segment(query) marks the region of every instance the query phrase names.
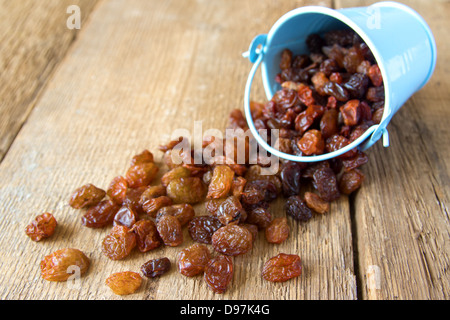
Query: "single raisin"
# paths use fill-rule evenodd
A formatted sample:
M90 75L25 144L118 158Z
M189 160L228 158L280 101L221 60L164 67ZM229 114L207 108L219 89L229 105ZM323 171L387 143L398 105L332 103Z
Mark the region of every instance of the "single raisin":
M42 278L46 280L59 282L66 281L75 273L78 275L82 275L86 273L90 264L89 258L80 250L72 248L66 248L55 251L51 254L44 257L40 264Z
M111 200L104 200L94 206L89 208L86 213L82 216L81 220L83 225L90 228L102 228L113 223L115 217L120 208L120 206Z
M313 175L313 184L315 188L319 193L320 197L326 201L330 202L336 200L340 197L340 194L337 182L337 179L335 174L331 168L322 168L315 171Z
M200 178L196 177L190 177L186 178L178 178L171 181L167 187L167 195L172 199L174 203L183 203L194 204L204 200L207 190L206 186Z
M128 186L127 180L122 176L116 176L111 182L107 190L107 194L111 200L120 205L124 202L126 197Z
M231 224L235 224L239 223L240 219L245 215L245 211L242 206L238 198L234 196L230 196L223 201L216 210L214 214L219 220L223 225Z
M262 207L255 207L248 211L247 216L246 222L248 223L257 225L259 229L264 229L269 225L272 220L272 216L270 212L266 208Z
M53 235L55 231L57 225L57 221L51 213L45 213L38 216L26 227L25 232L30 239L37 242L49 237Z
M287 161L281 165L280 176L282 183L282 191L284 196L287 197L299 194L301 186L301 181L302 165L299 163L291 161Z
M183 233L181 224L179 220L175 216L167 215L163 215L156 224L158 232L165 245L173 247L180 245L183 241Z
M129 271L123 272L118 272L111 275L106 279L105 284L117 295L126 295L131 294L137 291L141 285L142 281L142 277L138 273Z
M132 166L144 163L152 163L154 162L154 158L152 153L148 150L143 150L141 153L134 156L132 158L130 162L130 166Z
M215 198L219 198L226 197L230 191L232 186L234 176L234 172L229 166L225 165L219 165L214 168L212 179L208 187L207 199Z
M208 249L205 245L196 243L184 249L178 253L177 257L178 269L181 274L185 276L190 277L203 273L206 266L210 259L210 254Z
M312 213L300 196L296 195L298 196L292 196L288 198L285 204L285 208L286 214L290 216L296 220L304 222L309 220L312 216Z
M102 251L106 256L112 260L120 260L124 258L130 254L132 250L136 245L136 237L135 233L131 232L129 228L119 225L115 225L112 229L108 235L104 239L102 243Z
M166 257L162 257L164 258L158 258L150 260L145 263L141 266L141 271L145 277L150 278L160 277L161 276L169 271L171 267L171 263L169 259Z
M220 294L224 293L229 285L233 277L233 262L232 258L224 255L220 255L210 260L205 268L204 275L204 279L210 289L214 292Z
M308 207L312 210L320 214L324 214L328 212L330 208L330 204L322 199L316 194L311 192L305 192L305 202Z
M290 279L300 276L302 272L302 267L301 260L299 256L294 254L289 254L281 253L276 256L271 258L264 264L262 272L262 276L265 280L273 282L284 282Z
M135 224L139 217L138 216L136 212L129 206L125 205L126 206L123 206L119 209L114 217L113 225L121 225L130 228Z
M349 126L353 126L357 125L360 119L360 101L355 99L349 101L343 106L340 109L341 114L345 125Z
M185 167L184 166L180 166L172 169L164 174L161 178L161 182L162 186L167 187L170 182L171 181L177 178L183 178L190 177L191 175L191 171Z
M152 182L159 170L159 168L152 162L144 162L131 166L128 170L126 174L126 179L129 187L132 188L139 188L137 187L148 186Z
M249 230L243 227L236 225L229 224L220 228L213 234L212 239L212 244L214 249L218 252L226 255L235 256L243 254L247 252L252 249L253 237Z
M105 197L106 193L105 191L97 187L92 184L87 184L75 190L71 196L69 201L69 205L75 209L79 209L95 205L97 204Z
M281 217L273 219L269 226L265 229L265 234L266 238L269 243L278 244L282 243L283 242L288 238L290 230L286 217Z
M138 220L133 226L130 231L136 234L136 243L137 247L140 252L146 252L152 250L161 246L163 242L158 233L155 223L151 220Z
M347 194L348 195L360 188L365 176L364 175L360 170L356 169L351 170L343 173L339 181L339 189L343 194Z
M217 218L212 216L196 216L189 222L188 227L188 231L190 235L193 240L200 243L211 244L213 234L221 227L223 226Z
M319 155L323 153L325 148L325 142L320 131L315 129L312 129L307 131L297 143L298 146L304 155Z

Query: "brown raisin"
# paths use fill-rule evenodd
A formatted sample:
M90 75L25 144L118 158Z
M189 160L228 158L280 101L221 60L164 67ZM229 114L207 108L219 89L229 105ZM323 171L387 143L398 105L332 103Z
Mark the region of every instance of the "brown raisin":
M289 254L281 253L276 256L271 258L264 264L262 272L262 276L265 280L273 282L284 282L290 279L300 276L302 272L302 267L301 260L299 256L294 254Z
M360 101L355 99L349 101L343 106L340 109L341 114L345 125L349 126L353 126L357 125L360 119Z
M123 272L118 272L111 275L106 279L105 283L115 294L120 295L126 295L131 294L137 291L141 285L142 281L142 277L138 273L129 271Z
M364 175L360 170L356 169L351 170L343 173L339 181L339 190L344 194L348 195L360 188L361 185L364 180L365 176Z
M337 182L337 179L335 174L331 168L320 168L314 172L313 177L313 184L315 188L319 193L320 197L324 200L330 202L336 200L340 197L340 194Z
M320 131L315 129L312 129L307 131L297 143L299 148L303 153L303 154L307 156L312 155L319 155L323 153L325 148L325 142Z
M111 200L104 200L96 205L88 209L86 213L82 216L81 220L83 225L90 228L102 228L113 223L115 215L116 215L120 208L120 206Z
M152 153L148 150L143 150L141 153L134 156L132 158L130 162L130 166L132 166L144 163L152 163L154 162L154 158Z
M136 212L129 206L125 205L126 206L123 206L119 209L114 217L113 225L122 225L127 227L130 228L135 224L139 217L138 216Z
M212 244L214 249L218 252L223 254L228 255L234 256L244 254L252 249L253 237L249 230L243 227L236 225L229 224L220 228L213 234L212 239Z
M57 225L57 221L51 213L45 213L38 216L26 227L25 232L30 239L37 242L49 237L53 235L55 231Z
M230 196L225 199L218 207L214 214L219 220L223 225L230 224L237 224L240 220L245 214L244 210L238 198L234 196Z
M58 281L56 282L66 281L75 273L78 275L82 275L86 273L90 264L89 258L80 250L72 248L66 248L55 251L51 254L44 257L40 264L42 278L49 281Z
M330 207L330 204L322 199L316 194L311 192L305 192L305 202L308 207L312 210L318 213L323 214L324 214L329 211Z
M186 178L178 178L171 181L167 187L167 195L172 199L174 203L183 203L194 204L204 200L207 190L206 186L200 178L196 177L190 177Z
M338 119L339 114L337 110L335 109L328 109L324 114L320 121L320 130L324 139L326 139L339 132Z
M298 196L292 196L288 198L285 204L285 208L286 214L290 216L296 220L304 222L309 220L312 216L312 214L311 210L307 207L305 203L301 198L301 197L297 195Z
M158 222L161 217L165 215L170 215L174 216L179 220L181 225L183 226L187 224L193 217L194 219L195 213L194 209L191 205L187 204L177 204L175 205L167 206L162 208L158 210L156 217L156 222Z
M207 265L204 272L204 279L210 289L214 292L220 294L224 293L229 285L233 277L233 261L231 257L220 255L210 260Z
M266 208L262 207L256 207L248 211L247 216L246 222L248 223L257 225L259 229L264 229L269 225L272 220L272 216L271 214Z
M128 170L126 174L126 178L129 188L136 188L144 186L148 186L152 182L159 170L159 169L154 163L150 162L144 162L131 166Z
M150 278L160 277L161 276L169 271L171 267L171 263L169 259L166 257L162 257L164 258L158 258L150 260L145 263L141 266L141 271L145 277Z
M163 215L158 221L156 225L159 234L165 245L173 247L180 245L183 241L183 233L181 224L179 220L175 216L167 215Z
M272 220L272 221L269 225L265 230L265 233L266 239L269 243L278 244L282 243L283 242L288 238L290 230L286 217L280 217Z
M69 205L75 209L79 209L95 205L97 204L105 197L106 193L105 191L97 187L92 184L87 184L75 190L71 196L69 201Z
M225 165L219 165L214 168L212 178L210 183L208 187L207 197L208 199L215 198L221 198L227 196L231 189L232 184L234 176L234 172L229 166Z
M112 260L119 260L124 258L130 254L132 250L136 245L136 237L135 233L131 232L129 228L119 225L115 225L112 229L108 235L104 239L102 243L102 253Z
M138 220L133 226L130 231L136 234L136 245L140 252L146 252L152 250L161 246L163 242L158 233L155 223L151 220Z
M111 182L107 190L107 194L111 200L120 205L124 202L126 197L128 186L127 180L122 176L116 176Z
M223 226L217 218L212 216L196 216L189 222L188 227L188 231L190 235L193 240L200 243L211 244L213 234L221 227Z
M190 277L203 273L206 266L210 259L210 254L208 249L205 245L196 243L184 249L178 253L177 257L178 269L181 274L185 276Z
M161 182L162 186L167 187L170 182L171 181L177 178L183 178L190 177L191 175L191 171L185 167L181 166L172 169L166 173L161 177Z

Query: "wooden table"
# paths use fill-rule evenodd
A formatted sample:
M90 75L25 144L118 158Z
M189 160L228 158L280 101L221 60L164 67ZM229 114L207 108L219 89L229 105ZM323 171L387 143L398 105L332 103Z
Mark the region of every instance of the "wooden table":
M181 276L175 269L160 279L145 280L138 293L123 297L115 296L103 283L112 272L129 270L138 272L141 265L149 259L166 256L173 261L180 248L162 248L143 254L135 251L123 261L111 261L101 253L100 244L108 229L96 230L83 227L80 222L80 213L68 206L68 197L74 189L88 182L106 188L112 178L126 171L130 157L146 148L153 151L161 162L157 146L168 141L172 132L179 127L192 130L194 121L201 120L204 128L224 129L230 109L243 107L244 86L251 64L241 56L255 35L268 32L273 23L284 13L299 6L315 4L336 8L368 5L374 1L357 0L227 1L88 0L40 1L24 0L14 1L0 0L0 57L0 182L0 299L362 299L448 299L450 295L449 264L450 260L449 183L450 132L449 128L450 112L448 107L450 82L449 53L450 1L401 0L418 11L429 24L436 38L438 51L437 68L430 82L407 102L389 125L391 147L384 149L379 142L368 151L370 162L362 169L366 175L365 184L357 193L332 204L331 212L322 216L317 215L306 224L289 221L292 232L288 241L278 246L266 243L262 232L252 253L235 257L235 274L230 288L222 296L211 292L200 277L192 279ZM45 255L64 247L80 248L91 258L92 266L76 287L41 279L39 263ZM285 283L273 284L260 279L260 270L265 260L279 252L296 253L302 257L304 268L302 276ZM36 215L51 211L60 223L53 237L37 243L25 236L24 228ZM70 14L65 10L74 3L81 9L81 29L68 30L66 22ZM259 77L254 90L255 98L265 99ZM273 216L283 216L282 202L273 207ZM188 235L182 248L191 243Z

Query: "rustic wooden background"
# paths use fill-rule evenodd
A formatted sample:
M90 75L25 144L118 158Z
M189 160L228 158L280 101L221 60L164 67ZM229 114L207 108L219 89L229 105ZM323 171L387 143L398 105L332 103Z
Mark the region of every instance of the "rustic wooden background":
M160 279L146 280L137 293L123 297L113 295L103 282L111 273L126 270L137 271L144 262L155 257L168 256L172 261L180 248L162 248L143 254L135 252L123 261L111 261L101 254L100 243L108 230L95 230L82 227L79 213L68 206L68 197L74 189L88 182L105 188L113 177L126 171L130 157L146 148L154 151L159 162L162 156L155 148L169 139L173 129L184 128L191 130L195 120L203 120L203 128L224 128L230 109L243 106L243 90L251 64L240 56L255 35L268 32L273 23L285 12L300 6L313 4L337 8L369 5L375 1L355 0L222 1L78 0L12 1L0 0L0 246L0 299L450 299L449 262L450 253L449 190L449 133L450 67L449 27L450 1L400 0L418 11L429 24L436 38L438 51L437 68L430 82L410 99L394 118L389 127L391 147L385 149L379 143L369 150L370 161L363 170L367 178L363 187L356 194L332 204L331 212L303 224L289 221L292 231L289 241L279 246L267 244L261 233L253 252L235 258L235 273L232 284L224 295L212 294L200 277L192 279L181 276L175 269ZM45 255L64 247L80 248L92 259L91 268L75 287L41 280L39 263ZM302 276L285 283L274 284L262 281L259 275L263 263L278 252L297 253L302 257L304 268ZM37 244L24 235L24 228L36 215L48 211L54 214L60 224L53 237ZM70 30L66 27L67 7L73 4L80 6L82 17L81 30ZM255 98L264 98L262 87L257 78L254 92ZM272 209L275 216L284 215L281 201ZM190 244L188 233L183 247Z

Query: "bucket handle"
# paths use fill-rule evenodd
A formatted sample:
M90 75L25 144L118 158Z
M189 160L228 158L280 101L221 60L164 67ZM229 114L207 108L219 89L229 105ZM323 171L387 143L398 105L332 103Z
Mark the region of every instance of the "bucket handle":
M244 109L246 118L251 119L252 117L250 107L250 94L251 88L255 74L264 58L265 52L265 43L267 38L267 34L261 34L254 38L250 46L248 51L242 54L243 58L248 58L253 65L251 69L246 83L244 97ZM267 142L260 136L255 127L253 121L248 121L249 127L254 137L266 150L278 157L293 161L312 162L322 161L337 157L355 148L352 143L338 150L318 156L297 156L283 153L267 144ZM358 139L362 139L364 142L357 146L359 150L364 151L366 150L374 144L383 136L383 147L389 147L389 135L386 127L392 117L391 113L384 117L380 124L372 126L364 132L364 134Z

